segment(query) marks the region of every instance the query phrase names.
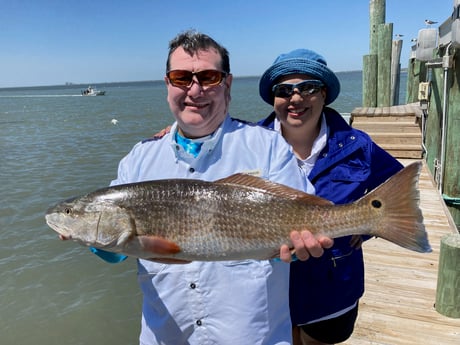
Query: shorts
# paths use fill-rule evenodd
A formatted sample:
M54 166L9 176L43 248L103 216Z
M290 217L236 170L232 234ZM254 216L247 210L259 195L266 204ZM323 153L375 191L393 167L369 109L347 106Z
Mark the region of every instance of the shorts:
M343 342L351 336L353 332L358 313L358 303L357 306L346 313L335 318L300 326L301 330L318 341L329 344L333 344Z

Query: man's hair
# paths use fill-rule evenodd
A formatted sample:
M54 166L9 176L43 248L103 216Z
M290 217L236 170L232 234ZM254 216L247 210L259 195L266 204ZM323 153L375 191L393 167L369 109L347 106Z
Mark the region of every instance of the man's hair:
M178 35L172 40L169 43L169 51L166 66L166 71L170 71L170 59L171 55L178 47L182 47L188 54L193 55L199 51L204 50L215 49L220 54L221 58L221 68L223 72L230 73L230 69L229 54L226 48L217 43L217 42L206 34L200 33L194 30L188 30Z

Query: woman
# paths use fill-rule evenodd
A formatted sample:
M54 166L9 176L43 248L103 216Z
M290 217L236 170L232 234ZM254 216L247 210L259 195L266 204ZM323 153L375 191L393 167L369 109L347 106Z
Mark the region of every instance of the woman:
M356 200L382 183L402 168L402 164L373 142L367 134L349 126L340 114L332 108L326 107L336 99L340 92L340 83L337 77L327 66L325 59L314 51L303 49L298 49L285 54L281 54L262 76L259 83L259 91L263 100L274 107L274 111L265 119L258 123L279 131L292 146L302 170L315 187L317 195L330 200L337 204L349 203ZM345 341L352 334L358 311L359 300L364 291L364 265L361 247L362 236L350 236L336 239L332 248L326 249L322 257L292 263L290 278L290 304L292 324L294 325L294 344L312 345L317 344L332 344Z

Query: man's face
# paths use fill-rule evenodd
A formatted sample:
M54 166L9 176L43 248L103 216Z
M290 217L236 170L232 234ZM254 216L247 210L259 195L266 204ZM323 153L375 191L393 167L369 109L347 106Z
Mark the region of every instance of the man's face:
M218 128L225 118L230 100L230 92L232 76L228 75L221 83L215 86L200 86L196 75L194 75L192 84L188 86L173 86L167 76L165 78L168 94L167 98L171 111L178 123L179 132L186 137L193 138L202 137L211 134ZM216 70L221 71L221 57L217 51L213 49L199 51L192 56L179 47L170 55L170 70L182 70L194 72L198 72L206 70Z

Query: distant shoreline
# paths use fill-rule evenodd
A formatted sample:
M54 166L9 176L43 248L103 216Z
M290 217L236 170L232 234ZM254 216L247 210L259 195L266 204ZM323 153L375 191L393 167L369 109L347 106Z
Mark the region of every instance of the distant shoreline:
M26 86L6 87L0 87L0 91L30 90L43 89L45 88L50 89L58 89L77 88L86 89L90 85L96 86L100 89L106 87L119 87L135 85L143 85L153 83L163 83L163 79L159 80L132 81L106 82L100 82L78 83L66 82L65 84L55 85ZM339 75L341 74L354 73L361 73L363 70L351 70L347 71L334 72ZM235 79L260 78L260 76L234 76ZM402 68L401 71L403 73L407 71L407 68Z

